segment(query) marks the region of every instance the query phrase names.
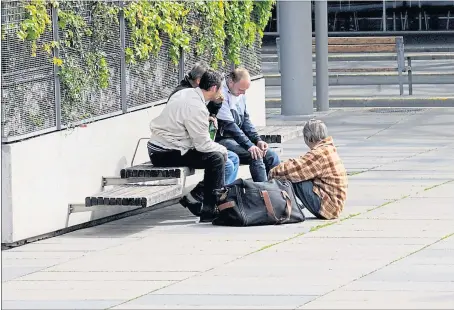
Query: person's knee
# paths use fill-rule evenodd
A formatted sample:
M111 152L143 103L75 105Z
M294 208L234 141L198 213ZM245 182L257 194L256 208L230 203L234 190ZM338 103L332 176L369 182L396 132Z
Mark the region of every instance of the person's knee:
M226 161L224 154L223 154L219 152L212 152L207 154L207 158L206 163L207 161L208 166L221 166L225 165Z
M251 158L250 162L250 166L260 167L265 166L263 159L264 158L253 159Z
M273 164L278 164L280 163L280 159L278 154L274 151L272 150L268 150L265 156L265 160Z
M239 166L239 162L240 162L239 156L235 153L233 152L229 152L228 155L228 160L230 160L233 166Z

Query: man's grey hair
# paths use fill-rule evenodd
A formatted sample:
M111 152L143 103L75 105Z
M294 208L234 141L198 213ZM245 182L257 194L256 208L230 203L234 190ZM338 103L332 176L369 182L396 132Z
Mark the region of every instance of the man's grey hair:
M320 120L310 119L305 125L303 129L303 133L305 142L308 143L317 143L322 140L328 137L328 130L325 124Z
M198 62L193 66L191 70L188 74L189 79L192 80L201 79L201 78L205 72L209 69L209 67L206 62L201 61L199 62Z

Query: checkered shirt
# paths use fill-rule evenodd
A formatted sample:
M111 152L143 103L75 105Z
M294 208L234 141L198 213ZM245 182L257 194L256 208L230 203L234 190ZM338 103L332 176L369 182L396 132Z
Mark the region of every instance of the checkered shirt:
M296 159L289 159L271 170L269 174L269 178L286 179L294 183L308 180L312 180L314 184L313 190L321 199L321 204L320 215L327 219L331 219L338 218L344 207L348 183L346 171L342 161L340 158L334 145L332 137L328 137L321 141L312 149L303 156Z

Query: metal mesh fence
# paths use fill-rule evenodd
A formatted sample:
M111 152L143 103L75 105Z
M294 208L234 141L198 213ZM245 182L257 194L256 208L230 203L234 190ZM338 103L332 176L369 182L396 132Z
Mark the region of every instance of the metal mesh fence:
M61 49L60 57L65 60L66 69L60 70L61 100L62 124L66 125L99 116L121 111L121 99L120 80L121 76L120 53L120 31L118 19L112 20L107 18L105 14L100 14L106 7L120 4L114 1L66 1L62 2L59 9L64 11L73 12L82 17L93 33L82 33L82 38L79 44L72 45ZM100 83L99 79L100 73L97 71L103 58L107 62L108 80L108 85L105 89ZM60 40L65 40L68 32L73 30L70 25L65 29L59 29ZM80 93L74 93L71 89L81 89Z
M178 66L173 63L168 55L170 43L168 38L164 36L162 39L162 46L157 56L151 56L147 61L138 61L134 64L126 64L126 101L128 107L134 107L153 103L167 98L173 90L178 84ZM126 23L126 47L130 47L132 44L130 37L130 30Z
M258 35L252 47L243 46L240 53L240 66L246 68L249 72L251 77L255 77L262 74L261 52L260 41Z
M161 36L163 44L157 56L152 56L146 61L139 61L135 64L126 64L124 73L122 69L120 27L118 17L114 14L115 18L104 14L109 7L120 6L121 1L115 0L94 1L78 0L60 1L58 11L72 13L74 18L82 18L87 27L72 28L68 22L63 30L60 24L58 34L60 42L68 41L68 33L72 31L73 35L80 36L80 40L69 40L74 43L61 46L58 50L58 57L64 60L63 65L59 70L59 79L56 79L52 57L43 51L42 44L55 40L51 24L39 40L36 57L32 57L32 45L30 41L23 42L17 35L21 24L28 16L24 1L1 1L1 27L2 42L1 46L2 100L2 141L7 142L35 135L58 128L56 112L56 105L60 104L62 125L69 125L121 112L122 95L128 108L145 106L165 100L178 84L179 66L174 64L168 55L170 42L165 35ZM240 55L241 65L247 68L253 77L261 74L261 64L259 43L258 39L253 48L243 48ZM197 33L191 43L191 50L185 54L184 70L186 74L198 60L212 63L213 51L207 50L200 55L196 54ZM206 25L202 25L203 18L192 12L188 19L188 26L198 24L200 30L207 29ZM231 66L224 51L225 65L220 64L217 70L223 73L230 72ZM106 61L104 74L108 83L100 84L100 71L101 61ZM125 47L131 47L130 32L126 21L125 34ZM48 15L52 16L50 1L48 7ZM122 77L126 83L122 90ZM57 27L56 21L52 20L53 26ZM60 93L54 88L59 85ZM90 29L91 33L84 30Z
M55 126L55 110L53 66L44 52L38 49L36 57L31 57L31 42L27 41L23 42L17 35L21 22L27 18L27 12L22 1L1 1L1 8L2 28L1 61L2 85L1 89L2 101L2 137L7 138L21 136L51 128ZM52 31L50 26L38 42L38 45L52 40Z
M201 55L197 55L196 47L197 41L197 35L195 35L191 41L191 49L189 52L185 52L184 59L185 63L185 73L188 73L195 64L200 61L203 61L210 65L214 57L212 56L213 51L207 50ZM196 12L192 11L188 18L188 25L194 25L198 27L199 31L203 31L208 27L202 22L203 20ZM223 48L224 60L224 64L219 63L216 70L221 73L228 73L231 69L231 62L227 61L227 56Z

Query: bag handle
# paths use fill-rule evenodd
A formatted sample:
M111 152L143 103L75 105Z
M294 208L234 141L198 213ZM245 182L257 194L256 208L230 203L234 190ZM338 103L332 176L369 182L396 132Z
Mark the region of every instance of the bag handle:
M290 198L287 192L283 190L281 192L283 196L286 200L286 202L287 218L284 220L289 220L291 215L292 209L292 203Z
M263 199L264 199L265 206L267 210L269 215L273 217L278 223L279 221L279 220L276 216L274 210L274 209L271 202L268 191L264 190L265 191L261 191Z
M292 205L291 200L287 192L285 191L281 191L281 193L283 197L286 201L286 217L283 217L279 219L276 215L270 199L268 191L264 190L265 191L261 191L265 204L268 214L274 218L278 224L280 224L285 221L290 219L292 209Z

